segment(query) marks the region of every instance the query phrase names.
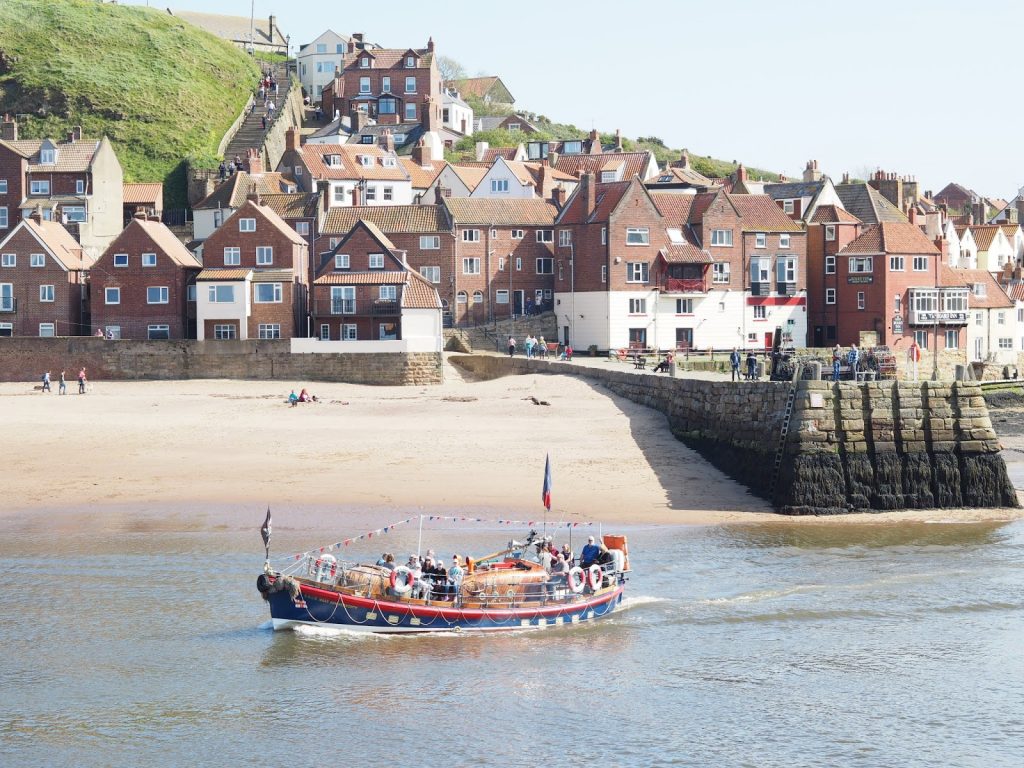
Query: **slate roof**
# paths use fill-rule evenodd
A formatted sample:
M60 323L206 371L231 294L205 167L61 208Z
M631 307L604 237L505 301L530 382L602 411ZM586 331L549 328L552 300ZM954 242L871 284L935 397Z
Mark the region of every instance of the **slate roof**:
M584 173L591 173L598 174L607 166L617 167L618 164L624 164L623 173L619 176L620 180L628 180L638 175L642 181L646 179L646 173L647 167L652 159L651 153L647 151L638 152L606 153L593 155L587 154L560 154L554 166L559 170L578 178Z
M762 194L752 195L727 195L729 200L739 212L741 217L741 227L744 232L790 232L799 233L803 231L799 223L789 217L770 196Z
M201 210L216 209L238 209L247 199L249 194L255 192L261 194L277 194L286 193L289 186L294 188L295 184L278 172L269 172L253 175L240 170L222 182L205 198L192 208Z
M405 233L434 233L450 231L443 206L433 205L397 205L387 206L332 207L327 211L321 230L325 234L340 234L350 232L359 220L374 224L384 234Z
M421 123L404 123L400 125L367 125L358 131L353 131L343 128L342 135L347 135L346 144L351 145L357 145L366 147L371 145L362 143L362 136L367 135L374 137L374 144L380 145L382 135L389 130L394 134L400 134L404 137L400 143L396 141L395 145L396 151L407 149L411 150L423 135L424 131Z
M780 200L802 198L806 197L811 198L818 194L824 185L824 181L802 182L764 183L764 193L770 196L774 200Z
M134 204L155 203L162 199L163 187L162 183L123 183L123 204Z
M857 217L840 207L832 204L819 206L809 222L815 224L832 223L861 223Z
M534 198L506 199L482 198L453 198L445 198L443 204L449 212L456 225L470 225L474 224L504 226L552 226L558 214L558 208L548 200Z
M696 186L711 186L713 183L711 179L699 173L691 168L670 167L666 168L656 176L646 182L652 189L656 189L658 184L675 184L684 183Z
M922 231L919 227L908 222L886 222L869 226L866 230L843 249L839 255L854 254L903 254L914 255L919 254L936 255L940 253L933 243Z
M835 189L845 209L865 224L876 224L882 222L908 222L903 213L879 193L865 182L835 185Z

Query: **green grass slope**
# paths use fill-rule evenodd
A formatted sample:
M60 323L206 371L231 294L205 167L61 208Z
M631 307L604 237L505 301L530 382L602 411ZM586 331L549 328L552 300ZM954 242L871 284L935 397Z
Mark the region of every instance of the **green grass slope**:
M109 136L124 169L125 181L164 181L167 207L181 207L185 205L184 160L193 156L201 166L210 164L221 138L242 110L259 72L258 64L241 50L157 9L101 3L91 0L0 0L0 111L18 115L22 138L63 137L73 125L82 125L84 137Z

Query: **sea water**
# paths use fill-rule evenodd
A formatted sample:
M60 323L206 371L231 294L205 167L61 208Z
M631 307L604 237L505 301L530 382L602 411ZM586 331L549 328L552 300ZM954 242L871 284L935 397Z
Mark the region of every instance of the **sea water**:
M0 565L6 575L0 627L0 766L278 765L455 766L481 765L726 766L1021 766L1024 757L1024 523L830 525L769 523L712 527L628 528L632 572L622 610L600 623L516 633L368 637L323 627L274 632L254 583L264 560L257 511L251 525L132 525L129 514L120 523L58 532L37 518L0 519ZM479 525L424 530L423 545L445 554L491 552L517 531ZM289 563L289 550L328 542L348 533L287 526L278 515L275 563ZM344 550L341 556L373 561L385 549L403 558L418 545L417 531L409 529ZM573 544L577 551L588 529L575 529Z

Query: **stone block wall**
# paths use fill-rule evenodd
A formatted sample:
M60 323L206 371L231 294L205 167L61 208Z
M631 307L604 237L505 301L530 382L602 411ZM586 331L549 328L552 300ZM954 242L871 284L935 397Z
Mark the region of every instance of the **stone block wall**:
M533 372L577 376L595 380L613 393L665 413L673 433L720 469L789 515L808 515L955 507L1019 507L978 382L937 383L869 382L864 384L799 381L777 479L775 465L790 384L782 382L716 382L643 374L521 358L453 355L450 361L484 378Z
M169 380L222 378L235 379L280 380L298 384L311 381L379 385L429 385L443 382L441 353L340 353L292 354L288 340L179 341L111 341L89 337L44 338L10 337L0 339L0 381L39 381L44 371L50 371L54 380L65 369L69 381L74 380L80 367L86 367L90 380Z

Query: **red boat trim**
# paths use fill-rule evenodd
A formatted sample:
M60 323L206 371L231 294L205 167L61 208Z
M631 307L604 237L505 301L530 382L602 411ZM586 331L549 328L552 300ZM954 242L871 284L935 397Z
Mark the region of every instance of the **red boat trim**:
M534 609L509 609L501 608L475 609L437 608L430 606L417 606L340 594L335 592L301 584L301 590L303 594L329 602L337 602L348 606L413 615L419 618L428 617L440 617L453 621L473 619L481 619L494 620L498 617L523 619L562 615L566 613L575 613L607 603L624 592L622 586L593 600Z

